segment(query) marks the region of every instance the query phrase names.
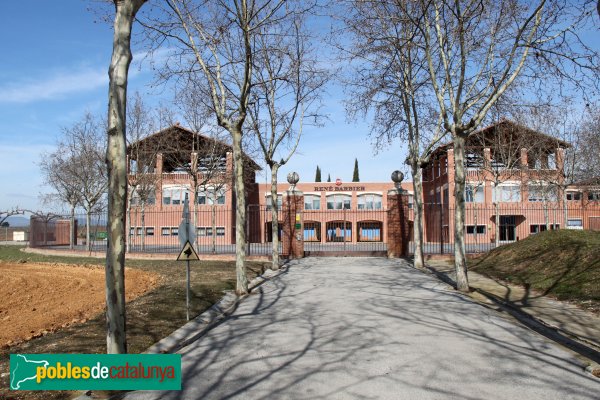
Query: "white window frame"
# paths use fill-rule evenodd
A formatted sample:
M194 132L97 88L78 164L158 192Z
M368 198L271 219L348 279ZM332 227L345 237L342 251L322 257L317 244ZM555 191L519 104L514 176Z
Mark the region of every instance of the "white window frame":
M304 199L304 209L307 210L320 210L321 195L319 194L305 194Z
M352 197L350 194L340 193L332 193L326 195L326 202L328 210L332 210L351 209L352 201ZM330 209L330 203L334 204ZM342 207L336 207L339 203ZM333 198L333 202L329 201ZM339 197L340 201L337 200Z
M362 210L381 210L383 207L383 197L381 193L361 193L357 195L357 209Z
M485 203L485 198L484 183L478 182L465 182L465 202L470 203ZM469 196L470 193L470 198Z
M492 187L492 203L516 203L522 201L522 192L520 183L514 182L505 182ZM505 196L505 188L515 188L518 190L511 190L509 197ZM515 193L517 198L515 200Z

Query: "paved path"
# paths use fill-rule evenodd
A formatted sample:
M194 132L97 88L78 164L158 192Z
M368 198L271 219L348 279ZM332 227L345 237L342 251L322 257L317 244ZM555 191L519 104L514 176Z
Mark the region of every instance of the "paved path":
M527 290L522 287L493 278L489 278L474 271L469 271L469 285L483 295L520 312L554 329L559 333L576 339L597 353L594 359L600 359L600 315L584 310L568 302L556 300L542 294ZM441 275L442 279L446 279L454 284L456 275L453 263L440 260L428 261L429 268ZM473 291L472 296L477 295Z
M410 268L405 261L368 258L309 258L299 262L279 277L261 286L258 292L245 299L233 315L202 338L182 350L183 392L132 392L126 398L135 399L165 398L172 399L455 399L598 399L600 395L600 380L584 372L583 365L572 356L545 339L501 317L494 311L477 304L430 276Z

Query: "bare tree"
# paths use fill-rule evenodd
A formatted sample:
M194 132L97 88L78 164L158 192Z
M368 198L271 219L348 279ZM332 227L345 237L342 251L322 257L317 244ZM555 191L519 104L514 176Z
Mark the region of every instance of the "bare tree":
M465 253L464 229L465 191L465 139L482 124L491 108L511 86L518 82L525 87L543 90L550 87L561 87L568 83L581 87L597 87L597 54L581 40L577 33L578 28L590 22L590 1L575 5L565 0L540 0L533 2L509 0L479 2L455 0L428 1L422 0L420 11L410 15L414 24L421 29L431 86L437 99L437 107L442 120L444 129L452 135L455 166L454 195L456 203L454 219L454 247L457 288L462 291L469 291Z
M46 178L46 182L51 185L60 199L70 206L72 227L74 226L74 211L77 206L81 206L86 213L86 244L89 251L92 247L90 226L92 213L101 209L107 186L106 169L103 158L104 136L98 120L91 113L86 113L81 120L68 127L62 128L63 136L57 145L57 150L52 153L43 155L40 165ZM72 228L71 235L71 246L74 242L74 233Z
M423 245L423 203L422 168L430 162L431 153L445 135L445 131L440 127L439 120L430 106L432 92L425 84L429 78L425 56L421 51L423 39L419 27L414 25L408 16L415 13L415 3L401 1L348 1L348 12L343 12L345 26L352 34L353 41L343 49L355 66L349 82L351 89L348 111L353 115L360 113L365 117L373 110L373 120L370 133L375 136L377 147L386 147L395 137L408 142L408 154L406 162L411 168L414 196L414 223L413 238L415 246L414 267L424 268Z
M576 143L577 158L573 161L573 175L576 180L588 180L600 177L600 164L597 157L600 153L600 108L596 105L587 107L584 116L574 129L569 131L576 133L576 140L572 140Z
M145 206L154 203L156 198L156 187L160 177L156 173L155 169L157 157L161 150L158 142L153 141L147 146L142 140L154 132L156 124L153 111L145 104L140 94L137 91L129 102L131 106L127 108L127 133L129 168L128 180L127 225L128 239L126 243L126 251L128 252L133 241L132 222L132 205L136 211L140 209L140 221L142 230L141 241L142 250L145 249Z
M24 214L24 210L21 209L20 210L18 206L11 209L5 210L1 210L0 213L0 226L5 226L2 224L5 224L7 219L12 216L16 215L20 215Z
M125 295L124 277L125 255L125 217L127 194L126 136L126 111L128 72L132 56L130 44L132 27L136 14L146 0L114 0L115 10L113 44L113 50L109 70L108 117L108 139L106 155L106 162L108 169L108 239L106 266L106 296L107 310L106 314L107 328L107 353L127 353L126 334Z
M55 192L44 197L50 201L56 201L69 206L70 214L70 239L69 237L70 248L73 250L76 236L75 227L75 210L81 203L81 192L77 175L78 172L74 163L70 162L71 153L66 149L59 147L54 152L42 154L42 158L39 164L43 174L45 183L54 189Z
M173 59L167 63L162 73L165 77L177 76L196 81L203 90L207 105L216 118L217 124L231 135L234 167L234 186L236 202L236 273L237 277L236 292L243 295L249 291L245 265L246 253L246 207L242 143L253 81L256 51L261 42L257 40L262 30L279 23L292 12L294 2L279 0L242 0L209 2L189 0L168 0L161 5L159 18L147 17L143 23L153 34L148 35L158 43L166 43L176 49Z
M252 93L249 111L249 129L255 133L262 151L262 155L271 172L271 187L272 269L279 270L279 228L278 217L279 209L277 200L278 169L289 161L295 152L299 143L305 121L313 121L318 123L321 90L327 79L327 72L317 66L317 58L308 45L304 15L298 15L275 27L265 26L259 28L261 31L257 39L260 43L259 50L253 55L257 66L254 70L254 89Z
M92 250L91 229L91 214L100 211L104 206L104 198L107 187L107 176L103 153L105 140L100 123L88 113L80 122L65 130L65 144L60 147L67 147L75 170L80 190L81 205L86 214L86 245L88 250Z

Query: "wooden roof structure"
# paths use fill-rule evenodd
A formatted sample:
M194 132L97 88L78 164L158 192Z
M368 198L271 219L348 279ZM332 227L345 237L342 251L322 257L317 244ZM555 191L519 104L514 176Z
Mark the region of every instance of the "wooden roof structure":
M127 151L130 159L135 160L149 154L162 154L166 162L189 162L191 153L196 152L201 158L205 155L209 154L215 157L225 157L227 153L233 151L231 145L202 134L194 132L181 126L178 123L167 128L163 129L129 145ZM246 166L250 168L254 171L261 170L260 166L245 153L243 155Z

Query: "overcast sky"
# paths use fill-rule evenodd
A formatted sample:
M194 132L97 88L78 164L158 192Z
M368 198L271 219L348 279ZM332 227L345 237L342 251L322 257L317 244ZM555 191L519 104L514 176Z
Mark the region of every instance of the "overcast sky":
M0 1L0 29L2 62L0 68L0 158L2 162L0 170L0 211L16 206L36 210L41 208L39 194L51 191L43 186L38 163L44 152L52 151L63 127L73 124L87 111L100 115L106 111L108 84L107 70L112 46L112 26L94 20L98 17L87 9L92 1L78 0ZM342 90L333 86L325 100L325 113L329 115L329 120L324 127L307 130L299 148L299 152L281 172L280 179L284 180L289 171L296 170L304 181L313 181L317 163L321 167L324 180L330 172L332 179L351 180L355 156L359 160L361 181L388 181L392 170L403 167L404 156L400 154L400 144L374 157L366 123L346 124ZM149 66L134 61L131 70L129 92L139 91L155 104L160 96L149 87L152 77ZM170 93L163 93L165 100L170 101ZM262 183L265 177L258 177Z

